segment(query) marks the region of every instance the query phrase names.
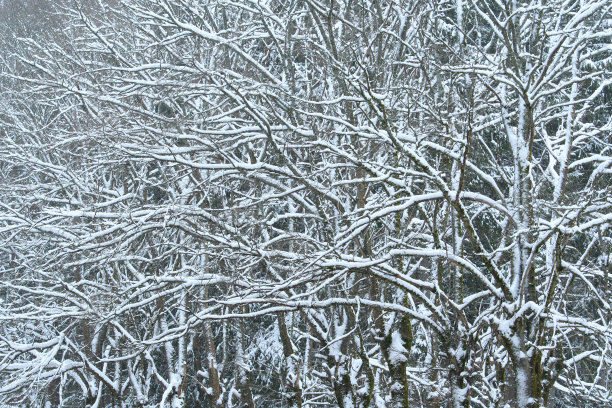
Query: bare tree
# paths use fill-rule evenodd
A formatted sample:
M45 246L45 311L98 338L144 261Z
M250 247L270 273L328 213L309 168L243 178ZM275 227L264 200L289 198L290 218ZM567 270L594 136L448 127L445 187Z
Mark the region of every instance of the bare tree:
M304 0L266 1L125 0L80 6L57 4L63 27L48 41L17 37L2 50L0 124L0 240L0 358L0 395L7 404L64 406L341 407L537 407L611 403L610 388L610 185L611 5L602 0L572 2Z

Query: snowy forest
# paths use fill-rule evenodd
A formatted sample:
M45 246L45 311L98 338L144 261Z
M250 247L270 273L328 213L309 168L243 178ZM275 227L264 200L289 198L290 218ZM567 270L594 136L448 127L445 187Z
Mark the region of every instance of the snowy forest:
M612 2L605 0L0 0L0 407L175 408L483 408L612 407Z

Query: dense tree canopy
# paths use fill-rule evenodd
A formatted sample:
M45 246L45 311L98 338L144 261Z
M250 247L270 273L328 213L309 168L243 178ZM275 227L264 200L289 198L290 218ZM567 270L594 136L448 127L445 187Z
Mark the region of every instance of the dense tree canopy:
M0 3L5 19L0 58L0 405L84 407L339 407L343 408L608 406L612 401L612 263L612 4L607 0L442 0L178 0L48 1L44 12L5 1Z

